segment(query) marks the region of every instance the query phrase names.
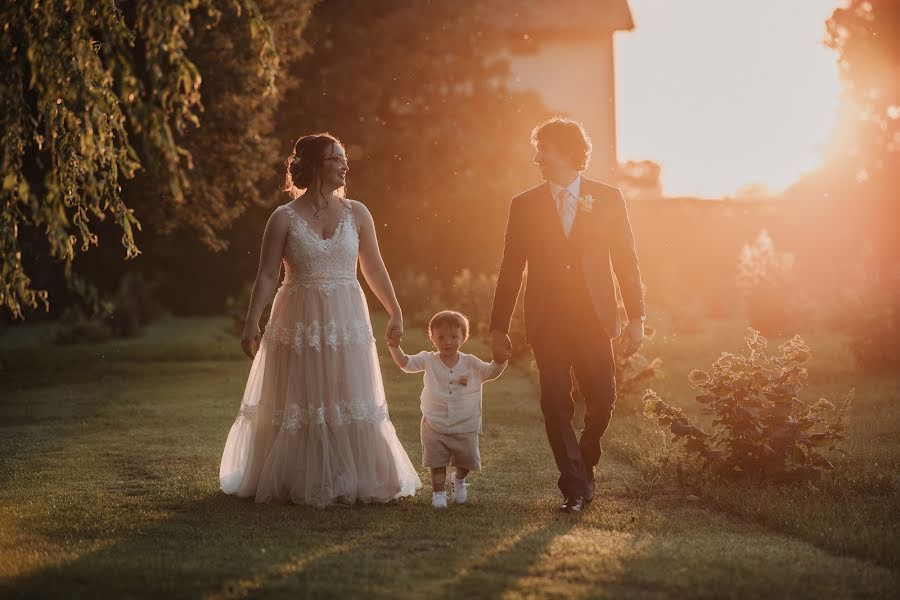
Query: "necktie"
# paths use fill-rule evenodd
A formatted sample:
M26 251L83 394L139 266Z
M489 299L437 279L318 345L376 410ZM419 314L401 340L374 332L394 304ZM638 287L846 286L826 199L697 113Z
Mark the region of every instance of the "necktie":
M575 199L568 189L564 188L559 192L558 199L558 208L564 232L567 238L570 235L575 218L577 205Z

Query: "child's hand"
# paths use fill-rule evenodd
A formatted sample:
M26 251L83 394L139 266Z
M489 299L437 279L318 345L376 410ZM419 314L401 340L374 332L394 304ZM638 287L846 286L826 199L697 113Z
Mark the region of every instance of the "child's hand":
M494 361L499 363L506 362L511 358L512 350L512 344L508 334L496 330L491 332L491 345L492 357Z

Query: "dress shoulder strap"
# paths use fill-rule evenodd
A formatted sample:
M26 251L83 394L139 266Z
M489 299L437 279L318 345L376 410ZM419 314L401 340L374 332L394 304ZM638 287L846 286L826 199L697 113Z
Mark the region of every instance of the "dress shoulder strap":
M348 219L351 223L356 230L357 228L357 223L356 218L354 214L353 207L353 200L346 198L342 200L343 204L343 208L344 214Z
M296 211L293 207L291 202L288 202L279 206L275 211L281 211L285 213L288 217L291 228L293 229L296 224L298 218L300 218Z

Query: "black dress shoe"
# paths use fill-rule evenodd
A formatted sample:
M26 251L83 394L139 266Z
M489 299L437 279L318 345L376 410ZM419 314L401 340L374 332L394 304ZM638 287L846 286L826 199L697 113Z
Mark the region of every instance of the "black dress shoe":
M579 512L583 509L584 505L584 498L581 496L571 496L566 498L565 502L560 506L561 510L568 513Z

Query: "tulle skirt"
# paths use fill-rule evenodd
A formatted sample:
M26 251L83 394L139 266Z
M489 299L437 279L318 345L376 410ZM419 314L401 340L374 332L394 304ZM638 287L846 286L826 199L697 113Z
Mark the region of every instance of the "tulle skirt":
M254 359L238 415L229 432L220 467L220 482L223 492L241 497L255 497L256 502L283 501L321 506L359 502L382 502L415 494L422 482L400 442L389 417L370 319L364 296L356 279L349 280L283 285L277 293L259 352Z

